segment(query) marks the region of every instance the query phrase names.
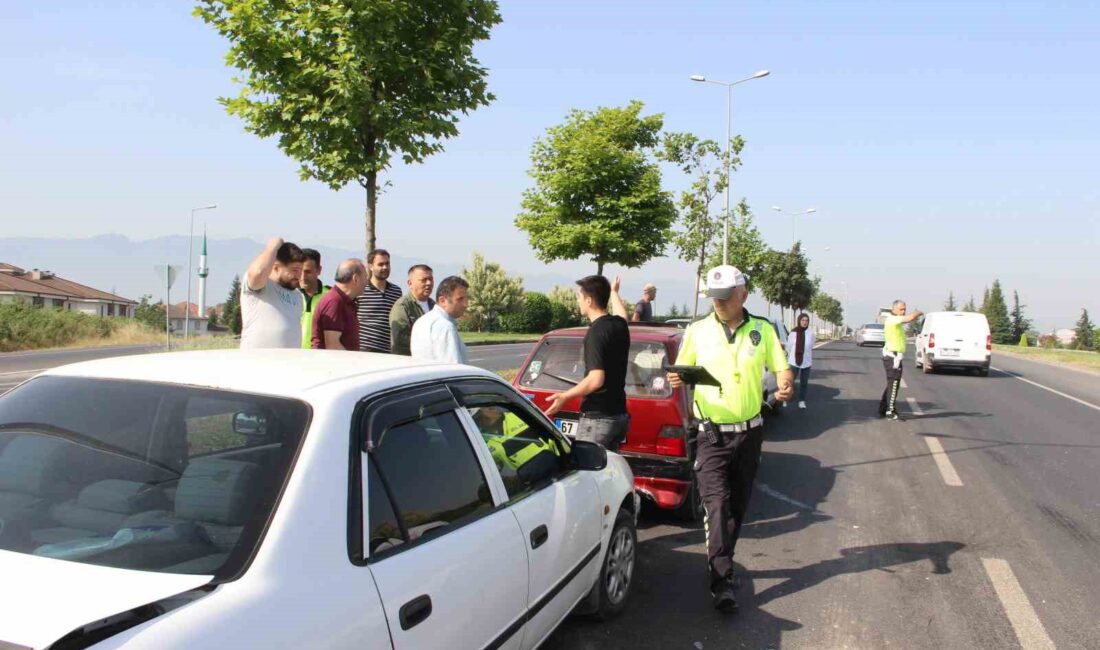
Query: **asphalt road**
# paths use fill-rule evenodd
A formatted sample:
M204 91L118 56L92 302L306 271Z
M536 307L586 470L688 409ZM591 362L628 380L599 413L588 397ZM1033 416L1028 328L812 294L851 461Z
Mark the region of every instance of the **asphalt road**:
M1100 592L1100 406L1100 377L999 356L988 379L955 373L924 376L908 361L902 395L911 418L899 423L878 420L876 410L884 382L879 349L860 349L849 343L833 343L817 351L808 410L789 409L768 421L764 453L747 524L735 558L743 574L739 613L729 617L713 611L706 588L703 531L648 512L640 521L638 566L632 598L622 616L606 624L571 618L545 645L545 649L730 648L1100 648L1100 619L1095 614ZM1020 380L1024 378L1094 405L1089 406Z
M0 392L6 391L21 382L48 368L94 359L162 351L161 346L126 346L118 347L69 349L10 353L0 353ZM493 371L518 368L534 343L514 344L474 346L469 347L469 355L472 364Z

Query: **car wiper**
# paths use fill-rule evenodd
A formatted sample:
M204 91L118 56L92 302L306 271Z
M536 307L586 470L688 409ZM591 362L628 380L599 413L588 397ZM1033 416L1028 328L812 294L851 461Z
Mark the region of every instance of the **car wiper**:
M560 376L544 371L540 374L547 376L565 383L570 384L575 386L579 384L579 381Z
M116 446L107 444L93 437L56 426L42 423L15 422L0 424L0 432L23 432L48 436L68 441L78 445L166 470L178 476L182 474L179 470L161 462L150 459Z

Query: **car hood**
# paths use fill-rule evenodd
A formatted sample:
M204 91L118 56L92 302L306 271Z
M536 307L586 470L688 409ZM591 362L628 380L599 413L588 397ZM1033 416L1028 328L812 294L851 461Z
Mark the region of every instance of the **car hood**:
M170 574L111 568L40 557L8 551L0 551L0 573L3 583L0 593L0 647L4 642L37 649L46 647L81 626L205 585L212 580L212 576Z

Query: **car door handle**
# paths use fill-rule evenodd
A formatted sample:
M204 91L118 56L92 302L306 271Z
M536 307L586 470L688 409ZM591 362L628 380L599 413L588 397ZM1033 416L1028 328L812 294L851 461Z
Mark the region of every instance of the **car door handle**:
M536 549L545 543L549 537L548 529L546 525L540 525L531 532L530 537L532 549Z
M432 614L432 602L430 596L426 595L421 595L401 607L399 611L399 619L402 630L406 631L426 620Z

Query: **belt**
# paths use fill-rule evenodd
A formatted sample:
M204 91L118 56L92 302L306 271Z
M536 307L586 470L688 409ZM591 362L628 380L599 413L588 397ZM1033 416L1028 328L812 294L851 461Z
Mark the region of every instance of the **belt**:
M723 424L715 423L715 427L722 433L741 433L760 426L764 423L761 415L758 415L752 419L743 422L730 424ZM698 428L702 431L702 425Z

